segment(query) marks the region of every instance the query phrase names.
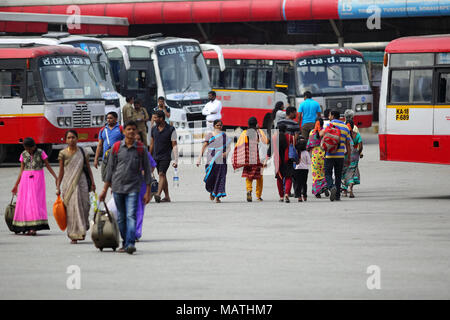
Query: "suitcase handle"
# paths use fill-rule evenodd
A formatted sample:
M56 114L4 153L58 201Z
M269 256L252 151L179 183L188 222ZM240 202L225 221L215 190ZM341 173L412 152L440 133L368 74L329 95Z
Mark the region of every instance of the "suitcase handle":
M13 199L14 201L15 194L13 194L12 197L10 204L11 206L13 203Z
M104 205L106 212L108 215L108 217L111 223L113 222L111 214L109 210L105 201L102 201L102 202ZM95 221L98 211L99 212L98 208L94 215L93 220Z

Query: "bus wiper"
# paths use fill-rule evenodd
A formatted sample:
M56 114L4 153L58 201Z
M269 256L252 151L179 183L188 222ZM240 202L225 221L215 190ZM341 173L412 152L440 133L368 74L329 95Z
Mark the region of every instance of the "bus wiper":
M64 63L64 64L67 68L71 74L75 79L77 82L77 83L81 83L80 82L78 78L72 69L68 64Z

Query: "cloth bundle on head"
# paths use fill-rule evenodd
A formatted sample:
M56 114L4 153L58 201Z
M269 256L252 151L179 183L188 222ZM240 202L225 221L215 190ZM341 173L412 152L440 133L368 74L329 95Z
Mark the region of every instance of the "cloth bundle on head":
M346 120L347 121L352 120L354 118L354 114L355 114L353 110L349 109L347 109L346 111L345 109L344 116Z

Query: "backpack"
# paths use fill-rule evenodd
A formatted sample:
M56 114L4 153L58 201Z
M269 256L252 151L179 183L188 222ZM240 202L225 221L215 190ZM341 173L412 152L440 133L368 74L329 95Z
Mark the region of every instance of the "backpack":
M327 153L336 153L340 144L341 133L339 127L335 126L334 124L330 123L327 127L324 132L324 135L320 144L323 150Z
M141 142L137 142L137 150L140 157L142 158L144 154L144 144ZM116 155L117 155L120 147L120 145L122 141L118 141L113 145L112 149L112 153Z

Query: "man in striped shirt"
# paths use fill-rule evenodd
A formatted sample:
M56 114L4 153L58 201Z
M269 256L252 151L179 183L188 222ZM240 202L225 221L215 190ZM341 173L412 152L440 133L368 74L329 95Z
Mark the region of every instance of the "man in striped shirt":
M345 123L339 120L340 116L340 112L336 110L332 110L330 116L330 123L339 128L340 132L340 142L337 151L333 153L327 152L325 156L325 177L327 182L327 186L330 191L330 201L340 201L341 186L342 170L343 172L345 154L350 151L350 143L352 143L350 135L350 131ZM323 137L325 132L325 128L320 132L320 136ZM333 183L333 172L334 170L335 183ZM347 156L347 161L351 160Z

